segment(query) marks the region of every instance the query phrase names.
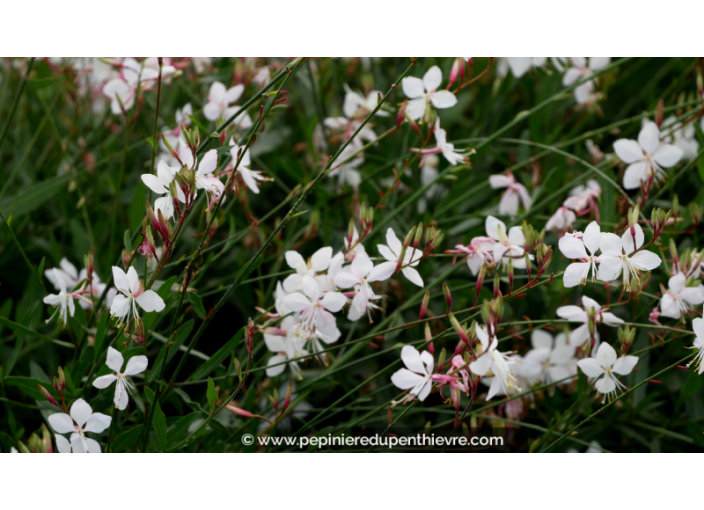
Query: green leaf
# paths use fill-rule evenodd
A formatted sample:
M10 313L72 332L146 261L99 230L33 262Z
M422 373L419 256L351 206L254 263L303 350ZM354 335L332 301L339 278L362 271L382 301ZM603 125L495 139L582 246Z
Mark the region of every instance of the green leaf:
M16 376L9 376L4 379L4 384L8 386L13 386L21 390L26 395L36 400L45 401L44 397L38 388L40 384L55 398L59 398L54 390L52 385L38 379L30 377Z
M215 403L218 398L218 394L216 389L215 384L212 378L208 377L207 399L209 403L211 416L215 410Z
M206 312L201 298L194 292L186 292L189 300L193 306L196 313L198 317L203 321L206 317Z
M188 115L192 122L198 127L200 131L202 131L205 136L203 137L206 138L210 136L208 129L196 118L196 117L192 115Z
M70 173L61 176L46 180L37 184L33 184L30 188L18 194L14 197L8 197L0 201L0 209L8 219L11 214L17 217L32 211L56 195L61 191L66 189L66 185L71 177Z
M164 451L167 445L167 441L168 437L167 434L166 417L157 401L154 411L153 421L155 430L156 430L157 439L159 443L161 451Z
M144 427L144 424L139 424L119 434L112 443L111 448L111 452L124 452L135 444L138 440Z
M704 384L704 379L697 374L696 370L689 370L688 376L684 383L682 387L681 394L682 398L688 398L692 397L698 393L701 389Z
M147 142L151 145L152 148L155 152L158 148L158 144L157 141L152 138L147 138Z
M99 324L97 330L94 343L94 355L93 357L94 363L97 362L97 355L101 352L101 348L107 332L109 321L109 313L103 313Z

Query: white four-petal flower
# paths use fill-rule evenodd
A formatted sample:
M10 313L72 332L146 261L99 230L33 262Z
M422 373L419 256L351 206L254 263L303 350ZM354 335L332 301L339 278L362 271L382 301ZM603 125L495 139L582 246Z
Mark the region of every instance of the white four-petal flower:
M413 248L410 245L406 250L402 264L405 267L400 271L407 279L419 287L423 287L424 283L421 276L415 268L418 264L423 255L422 251ZM387 245L377 245L378 252L388 261L396 262L400 256L403 248L403 244L397 237L393 229L388 227L386 235Z
M663 173L662 168L668 168L676 164L682 158L683 152L679 147L661 142L659 128L654 122L648 121L643 126L639 133L637 141L630 139L619 139L614 144L615 153L623 162L629 165L624 173L623 182L624 189L635 189L640 187L641 183L658 177Z
M577 364L588 377L597 378L594 386L596 390L611 399L618 389L622 389L626 387L616 378L614 374L625 376L631 373L639 359L637 356L623 356L617 359L617 353L610 344L602 343L599 347L594 357L579 360Z
M404 94L410 99L406 111L412 120L418 120L424 115L427 105L430 104L436 108L440 109L453 107L457 102L457 98L453 93L447 90L436 90L440 87L442 80L442 72L438 66L432 66L425 74L422 80L415 77L407 77L402 80L402 86Z
M391 376L391 380L394 385L403 390L410 390L410 394L416 396L420 401L424 401L429 394L432 388L432 376L434 365L434 358L429 352L425 350L421 353L414 347L410 345L405 345L402 349L401 354L401 358L407 368L401 368Z
M133 388L132 384L129 381L128 377L144 372L148 365L148 359L145 355L134 356L129 360L125 368L124 372L121 372L124 362L124 358L121 353L112 347L108 347L106 365L113 370L116 374L110 374L99 377L93 382L93 386L100 389L106 388L113 383L116 383L114 398L115 407L121 410L125 409L129 401L129 394Z
M53 429L59 434L70 434L70 445L64 436L56 435L57 446L60 453L70 453L72 449L74 453L101 453L100 445L94 440L85 436L86 432L100 433L107 429L112 421L111 417L101 413L93 413L89 404L84 399L77 399L70 408L70 415L65 413L56 413L49 416L48 420Z

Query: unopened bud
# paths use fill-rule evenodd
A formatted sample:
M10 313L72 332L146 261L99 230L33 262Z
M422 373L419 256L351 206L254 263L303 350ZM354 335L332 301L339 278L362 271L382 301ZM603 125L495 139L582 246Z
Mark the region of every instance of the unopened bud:
M430 291L429 288L426 292L421 304L419 316L419 321L423 319L426 313L430 297Z
M448 308L448 315L452 307L452 297L451 292L446 282L443 282L443 291L444 295Z

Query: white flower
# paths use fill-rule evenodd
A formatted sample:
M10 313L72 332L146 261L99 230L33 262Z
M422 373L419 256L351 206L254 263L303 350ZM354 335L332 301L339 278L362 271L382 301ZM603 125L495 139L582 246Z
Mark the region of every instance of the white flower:
M625 376L631 373L638 361L638 356L623 356L617 359L617 355L613 347L606 343L602 343L597 350L595 357L587 358L578 361L577 364L588 377L597 378L594 386L597 391L603 394L611 400L617 389L626 388L613 374Z
M576 215L572 210L562 205L549 219L545 227L547 231L565 231L571 228L574 221L576 221Z
M216 177L211 174L217 169L217 151L213 148L203 156L196 171L197 160L193 158L193 154L187 147L183 147L179 152L179 156L185 167L195 171L196 173L195 177L196 187L199 189L203 189L215 199L219 198L224 191L224 184Z
M532 68L542 67L547 62L547 57L505 57L500 59L498 65L499 69L498 74L505 75L508 68L516 79L522 76Z
M71 448L74 453L101 453L100 445L96 441L85 436L86 432L100 433L107 429L112 421L112 417L99 413L93 413L91 407L82 399L78 399L71 405L70 416L65 413L56 413L49 416L48 420L53 429L59 434L70 434L70 448L69 443L64 436L56 436L59 453L70 453Z
M298 364L299 360L293 361L289 361L295 358L302 358L308 356L308 352L304 347L310 336L300 328L300 325L296 324L293 317L289 316L284 318L281 324L281 328L285 335L276 335L265 333L264 339L268 349L276 354L270 358L267 364L266 373L268 377L274 377L281 374L288 364L295 378L302 378L302 371Z
M447 134L445 130L440 128L440 120L436 119L434 135L436 140L436 146L451 165L457 165L465 161L467 151L454 150L454 144L447 142Z
M561 380L576 374L576 367L575 348L566 341L565 333L558 334L553 341L553 337L548 332L538 329L534 329L531 335L531 343L533 348L524 357L520 372L524 377L539 380L545 384Z
M566 234L559 241L559 249L568 259L579 259L584 262L575 262L569 265L565 271L563 277L563 283L566 288L574 287L580 284L585 285L588 276L591 270L592 276L594 282L598 274L596 266L597 259L596 254L599 248L601 241L601 233L599 225L594 221L587 226L583 235Z
M585 78L592 76L594 71L600 70L606 67L610 62L610 57L589 57L589 61L584 57L570 57L572 67L568 68L564 75L562 80L563 86L569 86ZM583 104L587 103L594 98L593 94L594 88L594 80L589 80L574 89L574 96L579 104Z
M676 121L676 117L671 116L662 123L663 132L661 134L661 139L666 140L682 150L683 157L689 160L695 159L699 148L699 144L695 136L695 128L693 123L689 123L682 128L682 124Z
M375 90L370 91L366 98L360 94L350 89L349 85L343 84L346 92L343 105L343 112L346 117L350 119L359 116L365 116L376 108L379 101L379 91ZM375 115L387 117L390 114L380 109Z
M86 289L83 293L92 294L94 298L99 299L105 289L106 285L101 282L99 275L95 272L92 273L92 281L88 281L88 273L86 268L81 269L79 273L76 268L65 256L60 262L60 268L54 268L45 270L44 275L52 284L57 290L62 291L60 280L63 280L65 291L72 290L81 282L87 281ZM87 298L83 298L82 294L74 293L74 298L79 298L79 305L84 309L89 309L93 307L93 301Z
M332 247L325 247L316 251L311 257L307 264L305 260L297 251L292 250L285 252L285 259L288 266L296 271L296 273L288 276L283 283L283 288L287 293L291 293L301 291L307 296L312 299L317 299L322 292L333 290L327 275L320 275L318 274L328 269L331 263L333 250Z
M507 234L505 223L492 216L486 217L485 226L487 235L498 242L494 244L493 251L493 260L507 265L510 259L514 268L519 269L526 269L526 263L524 253L525 238L521 227L515 226L510 228ZM531 261L534 255L529 255Z
M570 344L576 347L581 345L590 337L588 311L590 308L594 310L595 316L595 325L602 324L615 327L625 322L610 312L602 311L601 306L594 300L586 296L582 296L582 300L583 308L573 305L569 305L558 308L556 312L558 316L569 321L576 322L582 322L583 324L574 330L570 335ZM597 340L599 335L596 335Z
M500 201L499 206L499 214L504 215L515 216L519 210L519 198L522 203L527 213L530 209L532 204L532 199L525 186L517 181L511 172L507 172L507 176L498 174L489 176L489 180L490 186L494 189L507 188Z
M410 390L410 394L416 396L420 401L424 401L429 394L432 388L432 383L431 379L434 366L434 358L429 352L425 350L421 353L414 347L406 344L402 349L401 354L401 358L407 368L401 368L391 376L391 380L394 385L403 390Z
M131 376L144 372L148 365L148 359L145 355L134 356L129 360L123 373L121 370L124 363L124 358L121 353L112 347L108 347L106 365L113 370L116 374L110 374L99 377L93 382L93 386L100 389L106 388L114 382L116 383L114 398L114 403L116 408L123 410L127 407L129 400L129 393L134 389L127 376Z
M348 315L348 319L352 321L356 321L366 313L368 308L375 308L376 306L369 302L382 298L375 294L370 284L376 281L383 281L388 279L394 274L396 267L396 262L385 262L375 266L365 253L358 253L349 267L350 272L344 271L337 272L333 277L333 283L338 287L343 289L354 287L356 293L352 301Z
M641 183L660 177L663 173L662 168L668 168L679 162L683 154L680 148L660 141L660 131L655 123L648 121L643 126L638 136L638 141L627 139L619 139L614 144L615 153L623 162L629 165L624 173L623 182L624 189L635 189L640 187Z
M67 324L68 314L73 318L75 311L75 304L73 300L73 294L67 292L64 278L59 273L57 269L53 269L54 273L54 279L59 285L60 290L59 294L51 294L43 298L44 303L51 306L58 307L54 314L47 322L51 320L58 312L58 318L61 323L65 325Z
M590 207L595 206L595 199L600 197L601 193L601 189L596 180L591 179L587 181L586 185L579 185L572 189L569 194L570 196L563 202L563 206L570 208L577 213L581 213L588 210Z
M424 284L422 278L416 269L414 269L422 258L423 252L410 246L406 250L402 266L407 266L400 271L409 281L422 288ZM388 261L396 262L400 256L403 248L403 244L397 237L393 229L388 227L386 235L387 245L377 245L378 252Z
M157 214L160 209L165 219L172 219L175 210L172 197L170 195L170 186L176 175L182 168L176 166L170 167L164 160L160 160L157 166L157 175L147 174L142 174L141 178L145 185L157 194L166 196L156 199L154 209ZM186 203L186 197L178 183L175 185L178 198L182 203Z
M357 242L359 239L359 234L357 230L356 226L353 227L352 245L355 245L351 252L356 255L361 253L366 254L365 248L361 242ZM343 240L346 252L349 249L350 243L348 240L347 236L344 236Z
M426 105L430 104L436 108L441 109L452 107L457 103L457 99L452 92L445 90L437 90L442 81L442 72L439 67L433 65L425 74L422 80L415 77L407 77L402 80L402 86L404 94L410 99L406 111L412 120L419 120L424 114L426 109Z
M309 299L300 292L294 292L284 297L282 301L285 307L294 312L299 312L297 320L309 335L314 335L316 331L320 331L324 337L330 339L328 343L336 341L340 336L340 332L336 325L336 319L332 314L340 311L347 301L346 297L342 294L337 292L327 292L317 297Z
M599 279L603 281L609 281L617 279L623 271L623 283L626 289L630 291L630 283L632 278L638 278L638 271L651 271L660 266L661 260L659 256L652 252L645 250L636 252L644 243L644 234L639 224L635 224L632 233L630 228L626 230L620 239L617 235L610 233L602 233L600 247L602 253L599 257Z
M338 186L342 187L346 183L357 189L361 183L361 173L357 168L365 161L361 153L353 157L353 156L359 149L355 148L354 144L348 144L336 160L342 162L333 168L328 174L329 177L338 177ZM351 157L350 161L344 162Z
M60 282L63 279L63 288L73 290L80 281L78 272L76 268L65 256L60 262L60 268L54 268L45 270L44 275L58 291L62 289Z
M477 359L469 364L470 371L476 375L483 376L491 371L493 376L486 400L487 401L500 392L507 395L521 390L511 369L511 366L514 362L504 353L500 353L497 349L498 345L498 341L495 337L489 338L489 335L484 327L477 324L475 330L482 347L482 352Z
M702 291L701 285L697 287L687 287L686 282L687 278L681 271L670 278L668 282L668 290L663 295L660 302L660 308L662 316L679 319L694 305L699 305L704 303L704 294Z
M203 113L206 118L211 121L217 121L221 116L226 119L232 116L239 108L237 105L229 106L236 102L242 95L245 88L243 84L239 84L227 90L223 83L216 81L211 85L208 95L208 102L203 108ZM248 123L241 114L235 122L241 125L246 129L251 126L251 118Z
M237 170L246 185L253 193L258 194L260 192L257 181L264 181L268 178L263 177L261 171L251 170L249 167L251 163L250 153L249 149L243 154ZM231 148L230 152L233 162L237 162L240 147L235 143L234 138L231 138L230 143Z
M470 244L466 246L460 245L456 245L454 250L447 250L446 253L451 253L460 256L464 256L468 267L475 277L483 266L490 264L494 261L493 256L493 252L496 242L493 238L485 237L476 237L471 240Z
M165 308L165 304L162 298L155 292L151 290L144 291L135 268L131 266L126 274L120 267L114 266L112 268L115 287L119 292L113 299L110 311L111 315L117 317L122 324L123 321L128 323L139 318L139 314L137 305L146 312L161 311Z
M694 364L700 376L704 371L704 365L701 363L704 359L704 319L700 318L695 318L692 322L692 329L696 336L693 344L693 348L700 349L696 356L687 366Z

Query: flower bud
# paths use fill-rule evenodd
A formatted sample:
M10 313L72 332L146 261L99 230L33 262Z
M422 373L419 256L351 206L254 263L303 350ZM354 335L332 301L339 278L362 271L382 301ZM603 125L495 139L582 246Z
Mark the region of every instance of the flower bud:
M421 305L419 316L419 321L423 319L426 313L426 312L430 297L430 290L429 288L426 292Z
M451 292L446 282L443 282L443 291L446 302L448 307L448 313L447 311L448 315L450 311L452 306L452 297Z
M465 344L468 344L468 337L466 332L464 328L460 324L452 312L449 312L449 317L451 324L453 328L460 338Z
M53 397L42 385L38 384L37 387L38 385L39 390L44 398L52 404L57 406L60 407L59 405Z
M250 317L248 320L247 335L246 345L249 354L251 357L253 348L254 340L253 341L255 329L254 322Z
M500 288L500 281L498 273L496 273L495 276L494 281L494 285L493 289L494 297L498 297L501 293Z
M423 236L423 224L421 221L418 226L416 232L416 234L413 241L413 246L414 250L417 249L420 242Z
M618 332L618 336L621 347L622 355L625 356L632 345L634 340L636 331L628 325L626 325L625 328L619 328Z

